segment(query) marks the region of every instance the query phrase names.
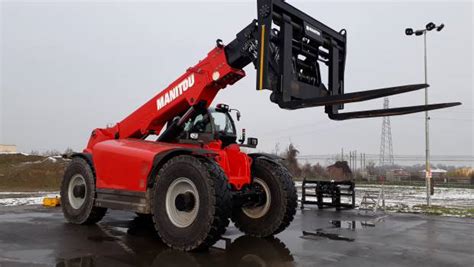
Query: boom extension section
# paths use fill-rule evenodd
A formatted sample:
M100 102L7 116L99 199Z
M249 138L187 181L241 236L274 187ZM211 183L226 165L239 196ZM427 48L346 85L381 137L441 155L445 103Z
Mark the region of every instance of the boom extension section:
M344 29L338 32L332 29L282 0L258 0L258 20L254 21L240 32L235 40L226 47L226 53L229 65L235 68L242 68L251 62L255 65L257 72L257 90L267 89L272 91L270 100L285 109L297 109L309 107L323 106L330 119L339 120L398 115L456 106L460 102L398 108L385 110L372 110L339 114L346 103L364 101L412 91L427 88L428 84L416 84L350 93L344 94L344 73L346 57L346 48L347 34ZM322 77L321 68L327 68L327 77Z

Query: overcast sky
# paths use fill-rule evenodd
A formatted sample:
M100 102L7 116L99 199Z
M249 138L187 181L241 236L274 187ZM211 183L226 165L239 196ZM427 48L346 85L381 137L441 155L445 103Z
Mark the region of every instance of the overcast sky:
M21 151L57 149L63 151L67 146L79 151L85 147L91 130L119 121L164 88L210 51L218 37L229 43L238 31L256 17L256 1L234 2L196 2L1 2L1 77L0 100L0 143L16 144ZM348 30L348 49L346 71L346 92L423 82L423 37L405 36L403 30L407 27L423 28L427 22L444 23L447 27L441 32L430 32L428 39L430 103L461 101L463 106L431 112L431 129L432 155L473 155L473 8L472 2L347 2L287 1L336 30L344 28ZM292 140L303 154L318 154L335 153L341 149L370 153L379 153L382 118L339 122L329 120L321 107L287 112L269 101L269 91L255 91L255 72L252 65L246 69L247 77L221 92L214 103L223 102L240 109L243 116L239 125L247 130L247 135L259 137L259 150L273 151L277 142L282 148ZM391 118L394 154L422 154L424 150L424 116L419 114ZM403 106L424 103L424 95L421 91L390 98L391 106ZM383 103L382 99L360 104L346 105L346 111L361 109L381 108Z

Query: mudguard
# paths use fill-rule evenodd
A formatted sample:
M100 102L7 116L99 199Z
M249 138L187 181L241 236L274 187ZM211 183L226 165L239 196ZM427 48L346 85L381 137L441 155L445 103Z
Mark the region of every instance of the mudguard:
M155 155L153 162L152 169L148 176L147 185L148 188L152 187L155 181L156 176L161 167L170 159L175 156L188 154L189 155L195 155L205 157L212 157L218 154L214 151L198 148L175 148L165 151L161 152Z
M251 153L247 155L253 159L251 160L255 160L257 158L262 158L273 163L277 164L281 164L281 161L286 160L282 157L274 154L266 153Z

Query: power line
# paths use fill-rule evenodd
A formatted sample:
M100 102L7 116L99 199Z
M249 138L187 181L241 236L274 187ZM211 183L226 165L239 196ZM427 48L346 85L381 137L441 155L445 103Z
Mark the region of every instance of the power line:
M431 161L438 162L467 162L474 163L474 155L431 155ZM323 154L321 155L301 155L297 156L298 159L305 160L321 160L334 159L338 157L338 154ZM425 157L424 155L394 155L394 160L402 162L409 162L424 161ZM365 158L374 161L378 159L379 155L377 154L364 154Z

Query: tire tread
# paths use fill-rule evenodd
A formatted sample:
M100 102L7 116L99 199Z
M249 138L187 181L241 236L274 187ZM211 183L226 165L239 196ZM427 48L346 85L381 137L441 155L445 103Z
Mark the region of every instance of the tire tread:
M93 199L90 199L92 207L91 207L85 211L89 213L85 217L80 220L71 217L67 209L69 208L64 205L61 205L63 210L64 215L68 221L77 224L85 225L89 225L94 224L100 221L105 215L107 211L107 208L96 207L94 206L95 198L95 172L86 160L80 157L74 157L67 168L61 183L61 199L65 199L66 195L65 191L67 191L68 186L67 181L68 183L67 175L71 175L68 173L76 167L81 168L85 173L85 177L86 181L93 190L93 196L88 196Z
M186 251L195 250L204 250L216 243L225 232L229 222L231 202L232 197L226 175L217 163L206 158L189 155L182 155L169 159L163 166L158 173L158 177L168 168L174 164L182 163L190 164L201 171L203 173L208 173L208 179L205 179L209 186L213 188L214 193L210 204L214 206L214 212L207 223L209 227L209 231L206 236L199 240L195 240L194 243L187 244L186 246L177 246L162 238L163 242L173 248ZM160 236L160 231L157 226L157 217L152 215L154 226ZM151 194L151 210L154 211L154 205L156 204L154 200L155 194ZM159 179L157 178L155 184L155 188Z
M293 220L296 213L297 203L297 192L291 175L287 168L280 164L275 162L260 158L256 158L253 163L253 168L257 165L269 172L280 181L282 189L282 197L284 200L285 205L278 207L283 215L280 220L275 220L270 225L263 227L259 226L253 227L240 220L239 217L238 212L233 212L232 216L232 220L237 228L241 231L249 235L257 237L267 237L275 235L286 229ZM236 208L240 210L240 207Z

